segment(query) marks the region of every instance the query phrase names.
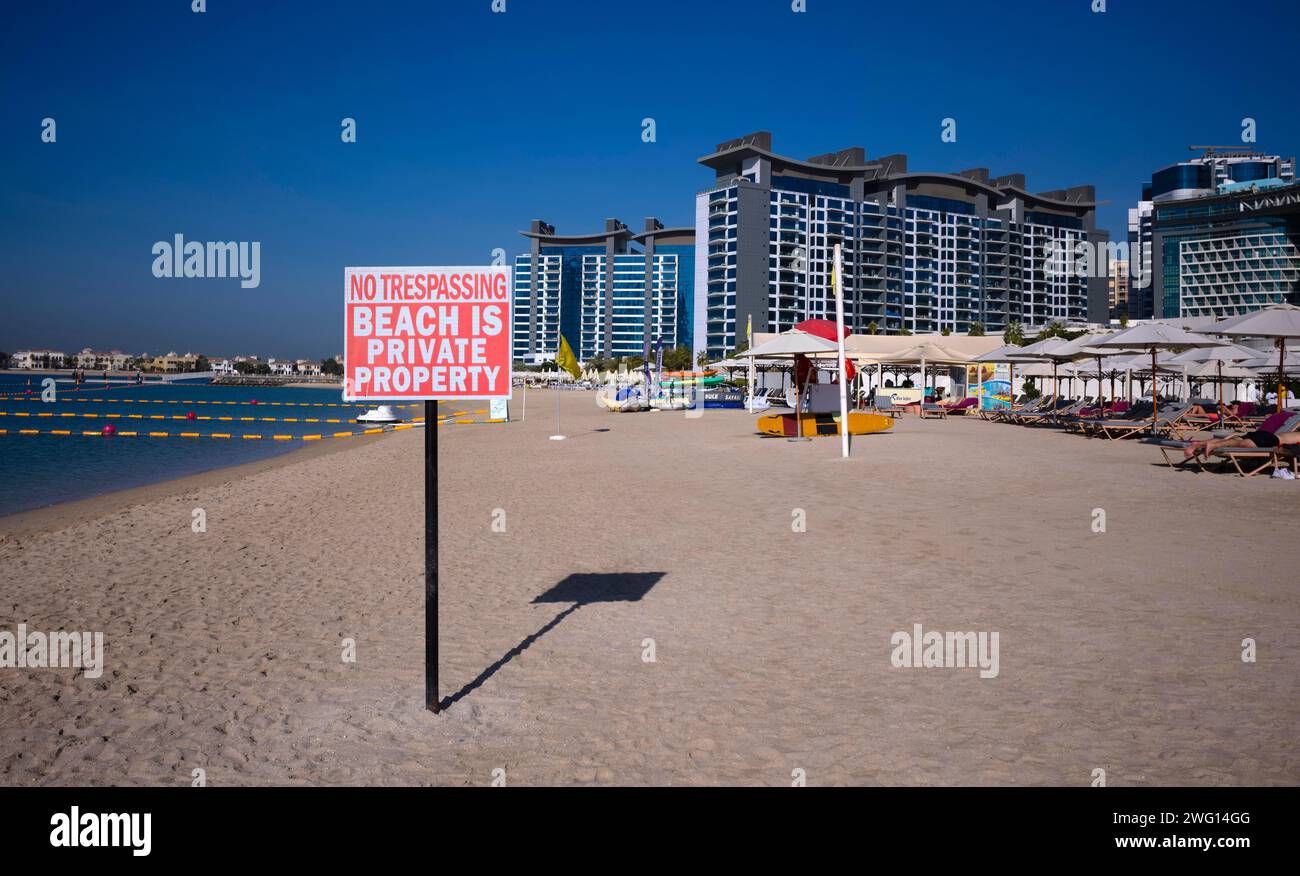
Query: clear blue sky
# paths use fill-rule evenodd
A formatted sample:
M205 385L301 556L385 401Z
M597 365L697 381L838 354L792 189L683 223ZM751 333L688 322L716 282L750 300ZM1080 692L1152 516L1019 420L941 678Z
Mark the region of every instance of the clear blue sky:
M189 0L137 0L121 3L51 1L8 5L0 42L0 257L0 350L35 345L319 357L340 351L343 266L486 263L494 247L521 252L520 230L535 216L566 232L586 232L613 215L636 227L650 214L673 226L693 222L693 196L712 176L694 161L722 140L760 129L773 131L775 151L803 157L860 144L871 155L907 152L913 169L1023 171L1035 192L1089 182L1097 186L1103 226L1122 239L1126 212L1152 170L1188 155L1188 144L1239 144L1242 117L1257 119L1260 149L1300 153L1296 64L1299 31L1295 2L1220 3L1195 0L1109 0L1107 13L1093 14L1088 0L940 0L885 4L848 0L807 0L807 13L791 13L789 0L509 0L506 14L492 14L489 0L327 2L209 0L206 14L192 14ZM151 275L151 246L178 233L192 240L261 241L261 287L244 290L233 280L160 280ZM358 143L339 141L343 117L357 119ZM958 120L957 143L940 142L942 118ZM44 117L57 119L57 144L39 140ZM657 143L640 141L645 116L657 120Z

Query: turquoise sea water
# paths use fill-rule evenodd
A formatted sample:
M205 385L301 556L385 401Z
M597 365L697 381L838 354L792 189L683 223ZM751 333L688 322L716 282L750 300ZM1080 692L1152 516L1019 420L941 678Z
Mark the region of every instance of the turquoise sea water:
M42 376L0 371L0 428L9 432L0 436L0 516L287 453L306 445L302 440L243 439L244 434L301 436L359 429L351 420L369 406L353 404L342 406L338 389L221 387L204 384L109 384L92 379L78 387L57 376L55 402L41 402ZM229 439L165 437L81 436L82 431L100 432L109 423L119 431L225 433L235 436ZM70 430L73 435L17 435L19 429ZM340 419L342 423L305 423L304 419ZM423 411L398 409L403 418L420 415ZM220 420L216 417L255 417L254 421Z

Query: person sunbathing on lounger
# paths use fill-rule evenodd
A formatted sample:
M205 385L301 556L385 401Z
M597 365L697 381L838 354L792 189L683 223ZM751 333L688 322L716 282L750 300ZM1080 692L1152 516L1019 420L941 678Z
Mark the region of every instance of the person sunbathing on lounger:
M1201 453L1208 456L1216 450L1224 448L1259 448L1270 449L1285 445L1300 445L1300 431L1287 432L1280 435L1260 429L1233 437L1194 442L1184 449L1184 456L1189 459Z

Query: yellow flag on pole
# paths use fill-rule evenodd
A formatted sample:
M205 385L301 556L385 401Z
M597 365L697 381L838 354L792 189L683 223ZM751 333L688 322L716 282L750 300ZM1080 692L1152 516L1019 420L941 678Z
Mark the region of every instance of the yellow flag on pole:
M573 352L569 344L561 333L559 348L556 355L555 361L558 366L569 373L575 380L580 377L581 371L579 365Z

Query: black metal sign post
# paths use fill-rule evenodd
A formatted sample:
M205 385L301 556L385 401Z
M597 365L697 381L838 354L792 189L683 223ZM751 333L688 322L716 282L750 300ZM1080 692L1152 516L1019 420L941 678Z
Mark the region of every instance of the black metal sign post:
M425 694L426 706L433 714L440 711L438 672L438 531L437 409L437 401L425 400L425 407L425 612Z

